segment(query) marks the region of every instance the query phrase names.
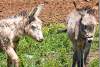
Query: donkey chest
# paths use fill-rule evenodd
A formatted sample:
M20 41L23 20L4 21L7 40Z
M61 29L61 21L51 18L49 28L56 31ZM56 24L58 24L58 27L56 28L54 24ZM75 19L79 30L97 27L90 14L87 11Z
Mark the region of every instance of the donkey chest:
M81 39L77 41L77 47L83 49L85 45L85 41Z

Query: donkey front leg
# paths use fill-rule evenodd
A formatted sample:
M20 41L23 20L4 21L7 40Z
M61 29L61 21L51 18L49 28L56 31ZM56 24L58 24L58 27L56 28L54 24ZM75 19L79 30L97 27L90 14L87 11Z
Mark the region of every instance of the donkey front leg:
M83 59L83 49L79 49L78 51L77 49L77 61L78 67L84 67L83 64L84 64Z
M75 67L76 65L77 56L76 51L74 51L73 58L73 62L72 67Z
M75 42L77 41L73 42L73 52L74 52L73 56L73 60L72 67L75 67L76 66L77 58L77 42Z
M10 57L8 55L7 58L7 67L11 67L12 66L12 62Z
M86 67L88 63L87 61L87 57L88 57L91 45L91 43L89 43L85 45L84 52L84 63Z
M15 67L19 67L19 59L16 53L12 47L11 46L7 46L7 48L3 48L4 52L5 51L9 57L7 58L9 58L8 62L8 67ZM11 64L9 64L10 61L9 60L11 59ZM10 66L10 65L11 65L12 66Z

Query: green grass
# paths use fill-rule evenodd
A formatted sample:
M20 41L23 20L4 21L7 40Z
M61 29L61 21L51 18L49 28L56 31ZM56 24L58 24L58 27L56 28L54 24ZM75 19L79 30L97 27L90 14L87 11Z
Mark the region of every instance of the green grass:
M97 59L95 59L91 62L90 63L89 67L99 67L99 58Z
M72 44L67 35L67 33L63 33L57 34L57 30L60 29L61 29L65 27L64 24L50 24L50 25L43 27L43 31L44 37L45 38L43 42L38 42L27 36L25 36L19 39L21 40L19 41L17 49L17 53L20 59L20 67L71 67L72 61L72 52L73 54L72 48ZM0 53L0 67L6 67L6 55L4 53ZM95 51L98 49L98 36L99 36L97 32L96 35L95 40L92 46L92 50ZM89 65L94 65L98 64L98 61L94 62L90 62L92 63Z

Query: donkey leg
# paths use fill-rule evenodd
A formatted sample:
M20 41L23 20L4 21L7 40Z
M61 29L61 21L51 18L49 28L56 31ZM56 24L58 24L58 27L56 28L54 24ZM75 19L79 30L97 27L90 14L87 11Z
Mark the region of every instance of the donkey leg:
M73 62L72 67L75 67L76 65L76 61L77 59L76 50L73 55Z
M84 64L87 65L87 58L90 50L91 44L87 44L85 45L84 54Z
M83 49L81 49L81 67L84 67L84 61L83 58L84 60L83 55L84 57Z
M11 67L12 66L12 62L10 57L8 55L7 60L7 67Z
M3 48L4 51L7 53L8 56L9 56L9 58L11 58L12 61L12 65L10 67L14 67L15 66L15 67L19 67L19 59L15 51L14 50L11 46L7 46L7 48ZM9 65L9 64L8 64ZM9 67L9 66L8 67Z
M79 49L77 52L77 61L78 67L83 67L83 49Z

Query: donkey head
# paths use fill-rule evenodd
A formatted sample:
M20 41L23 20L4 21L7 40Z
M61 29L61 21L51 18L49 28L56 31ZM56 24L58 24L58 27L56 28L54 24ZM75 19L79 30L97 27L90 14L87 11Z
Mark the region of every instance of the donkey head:
M31 36L31 37L36 39L38 41L43 41L44 38L42 32L42 28L41 30L42 26L42 22L38 17L43 7L43 4L38 5L35 9L32 10L28 16L28 19L26 27L25 26L25 31L27 35Z
M92 13L90 9L86 9L88 10L84 10L87 12L82 13L82 18L80 22L80 36L84 38L89 42L92 42L93 38L96 28L97 22L93 15L90 13Z
M95 11L96 10L88 6L81 8L77 8L77 6L75 2L74 0L73 3L76 9L81 16L79 19L76 24L75 31L75 39L77 40L79 35L80 37L84 38L90 42L94 39L93 38L96 28L95 30L97 23L97 22L93 15L91 14L94 14Z

